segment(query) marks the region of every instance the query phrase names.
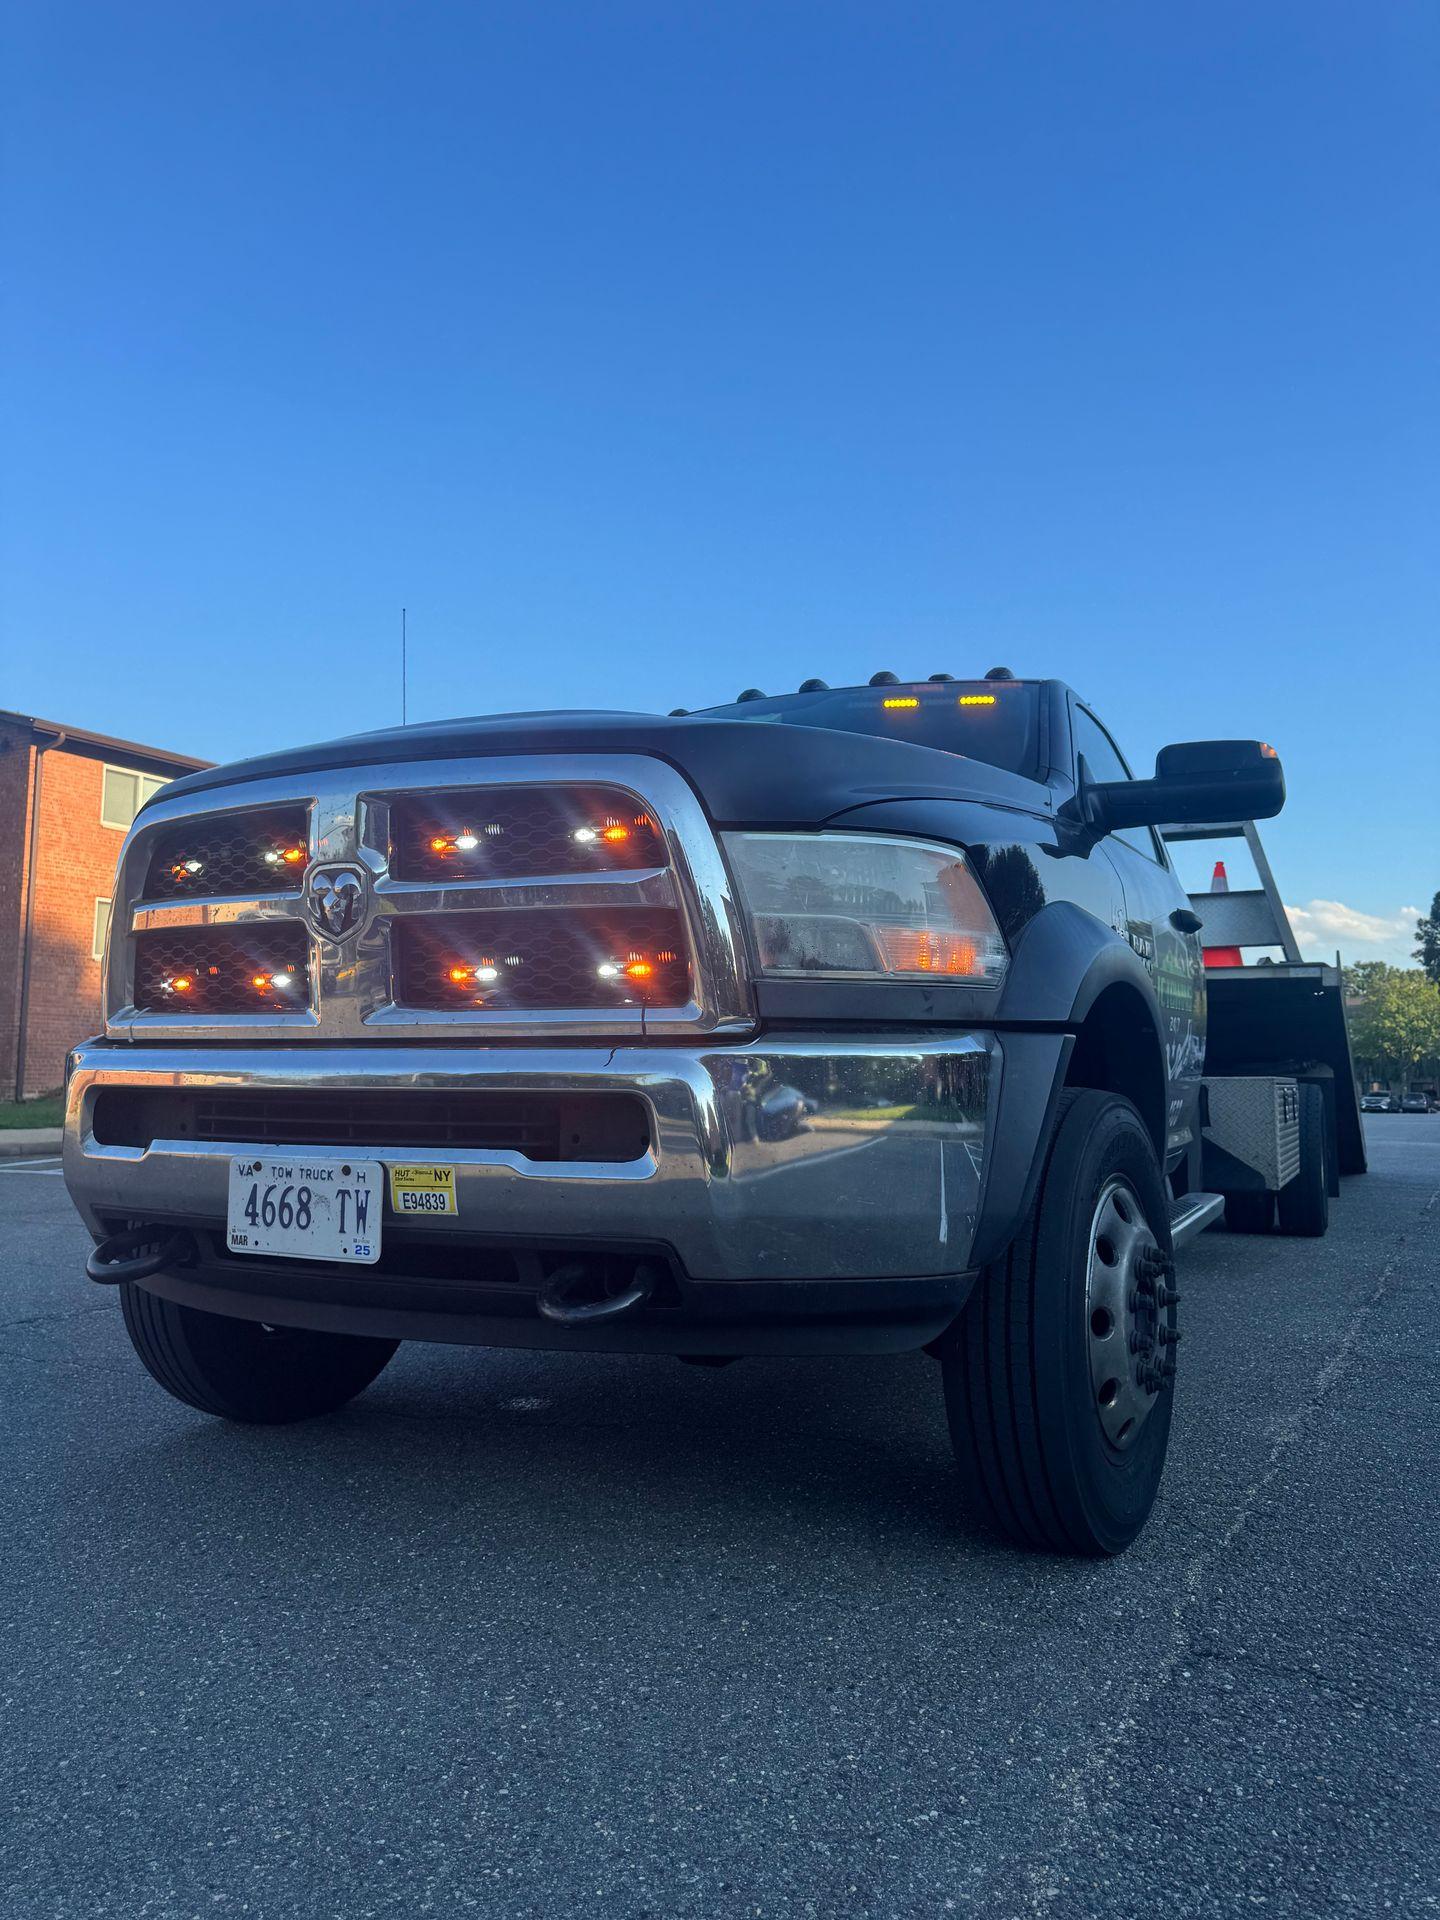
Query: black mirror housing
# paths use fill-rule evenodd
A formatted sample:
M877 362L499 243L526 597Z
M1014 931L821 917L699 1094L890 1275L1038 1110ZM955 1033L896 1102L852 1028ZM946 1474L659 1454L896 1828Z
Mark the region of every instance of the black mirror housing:
M1154 779L1086 785L1082 798L1087 818L1102 831L1142 825L1223 823L1272 818L1282 810L1286 796L1282 766L1273 748L1261 742L1228 740L1170 744L1158 753Z

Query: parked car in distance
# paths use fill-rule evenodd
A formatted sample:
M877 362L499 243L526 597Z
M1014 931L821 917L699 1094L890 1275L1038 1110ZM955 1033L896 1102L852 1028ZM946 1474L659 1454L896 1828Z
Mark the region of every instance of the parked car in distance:
M1361 1097L1361 1111L1365 1113L1385 1113L1395 1110L1392 1096L1384 1093L1367 1093Z
M1431 1111L1431 1105L1429 1097L1423 1093L1411 1092L1403 1095L1399 1104L1399 1111L1406 1113L1427 1113Z

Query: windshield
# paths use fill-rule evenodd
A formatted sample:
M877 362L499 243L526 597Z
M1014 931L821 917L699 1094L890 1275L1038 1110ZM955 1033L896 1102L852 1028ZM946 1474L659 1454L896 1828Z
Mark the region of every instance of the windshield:
M1015 773L1033 777L1038 761L1038 688L1033 682L954 682L837 689L760 698L703 710L700 717L813 727L905 740L979 760Z

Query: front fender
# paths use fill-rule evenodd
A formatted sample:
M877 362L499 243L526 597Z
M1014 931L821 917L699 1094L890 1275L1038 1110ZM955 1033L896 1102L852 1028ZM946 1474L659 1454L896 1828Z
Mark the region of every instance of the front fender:
M996 1014L1003 1063L992 1121L973 1255L977 1267L998 1258L1015 1236L1033 1200L1059 1096L1080 1027L1102 993L1122 982L1136 991L1154 1033L1159 1059L1166 1057L1153 986L1142 962L1120 934L1071 902L1057 902L1036 913L1016 943Z
M1160 1031L1150 976L1130 945L1117 930L1071 902L1059 901L1043 908L1030 920L1016 942L995 1017L998 1025L1013 1022L1078 1026L1105 988L1121 982L1134 986L1145 1000L1160 1039Z

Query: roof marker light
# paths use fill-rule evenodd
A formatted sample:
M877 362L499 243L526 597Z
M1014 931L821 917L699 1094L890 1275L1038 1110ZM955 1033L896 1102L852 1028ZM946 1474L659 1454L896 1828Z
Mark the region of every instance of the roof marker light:
M958 705L962 707L987 707L996 705L996 696L992 694L965 694L958 697Z
M919 699L915 697L894 697L885 699L882 703L884 710L908 710L918 708L920 704Z

